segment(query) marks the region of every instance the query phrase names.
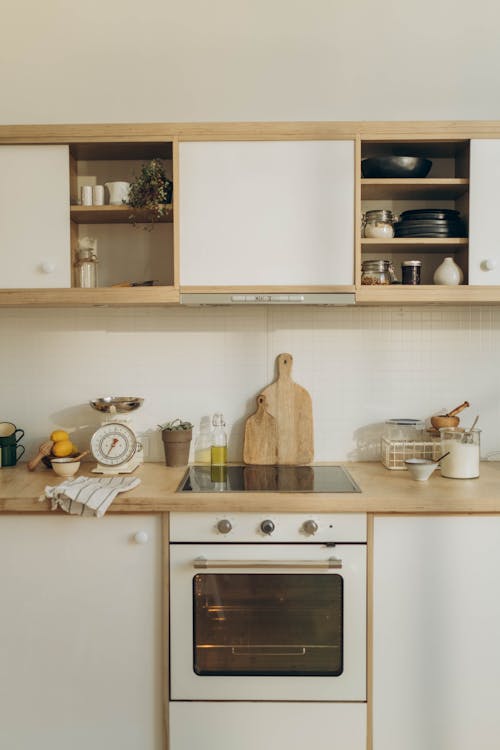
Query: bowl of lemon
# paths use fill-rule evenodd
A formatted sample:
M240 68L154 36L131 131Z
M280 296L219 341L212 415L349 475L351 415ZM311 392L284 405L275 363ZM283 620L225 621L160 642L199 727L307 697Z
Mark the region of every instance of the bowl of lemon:
M42 462L49 468L54 468L53 460L64 461L70 461L80 454L80 452L77 446L72 442L70 434L66 431L62 429L55 429L50 435L49 441L53 443L49 453L43 457Z

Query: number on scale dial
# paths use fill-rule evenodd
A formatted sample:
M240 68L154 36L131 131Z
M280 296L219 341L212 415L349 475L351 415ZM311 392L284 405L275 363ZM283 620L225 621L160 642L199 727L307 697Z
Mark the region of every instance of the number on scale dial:
M137 440L135 435L131 429L124 424L111 422L102 426L96 430L91 439L91 448L93 456L100 464L111 466L119 465L129 460L135 453L137 449Z

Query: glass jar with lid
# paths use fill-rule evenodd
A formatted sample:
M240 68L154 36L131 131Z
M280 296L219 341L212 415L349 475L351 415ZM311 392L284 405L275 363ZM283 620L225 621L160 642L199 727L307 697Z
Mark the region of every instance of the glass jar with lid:
M93 288L97 287L97 256L93 249L86 247L84 248L80 247L77 252L77 257L75 263L75 286L82 288Z
M395 283L396 280L393 267L392 262L388 260L368 260L361 263L361 284L366 285L387 285Z
M371 210L366 212L363 217L364 238L374 238L389 239L394 237L394 226L393 226L395 219L391 210L380 209L378 210Z

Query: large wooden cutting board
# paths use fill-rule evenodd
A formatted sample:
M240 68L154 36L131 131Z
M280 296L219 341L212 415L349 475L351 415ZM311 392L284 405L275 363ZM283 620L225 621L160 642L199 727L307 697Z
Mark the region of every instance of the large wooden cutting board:
M276 464L293 465L310 463L314 458L312 400L307 390L293 381L291 375L293 356L288 353L282 353L277 357L278 377L273 383L262 390L259 398L264 397L265 414L274 419L274 425L266 418L265 423L271 429L276 429L277 447ZM272 440L267 431L267 426L264 430L264 418L259 422L260 430L245 431L244 458L245 463L269 463L270 461L254 460L262 457L262 446L267 446Z

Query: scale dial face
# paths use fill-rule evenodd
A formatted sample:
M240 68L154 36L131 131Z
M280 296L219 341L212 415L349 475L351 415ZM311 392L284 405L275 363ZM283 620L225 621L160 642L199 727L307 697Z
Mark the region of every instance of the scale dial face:
M137 439L134 433L129 427L124 424L115 422L110 422L99 427L92 436L90 445L93 456L101 465L110 466L116 466L126 462L134 455L137 449Z

